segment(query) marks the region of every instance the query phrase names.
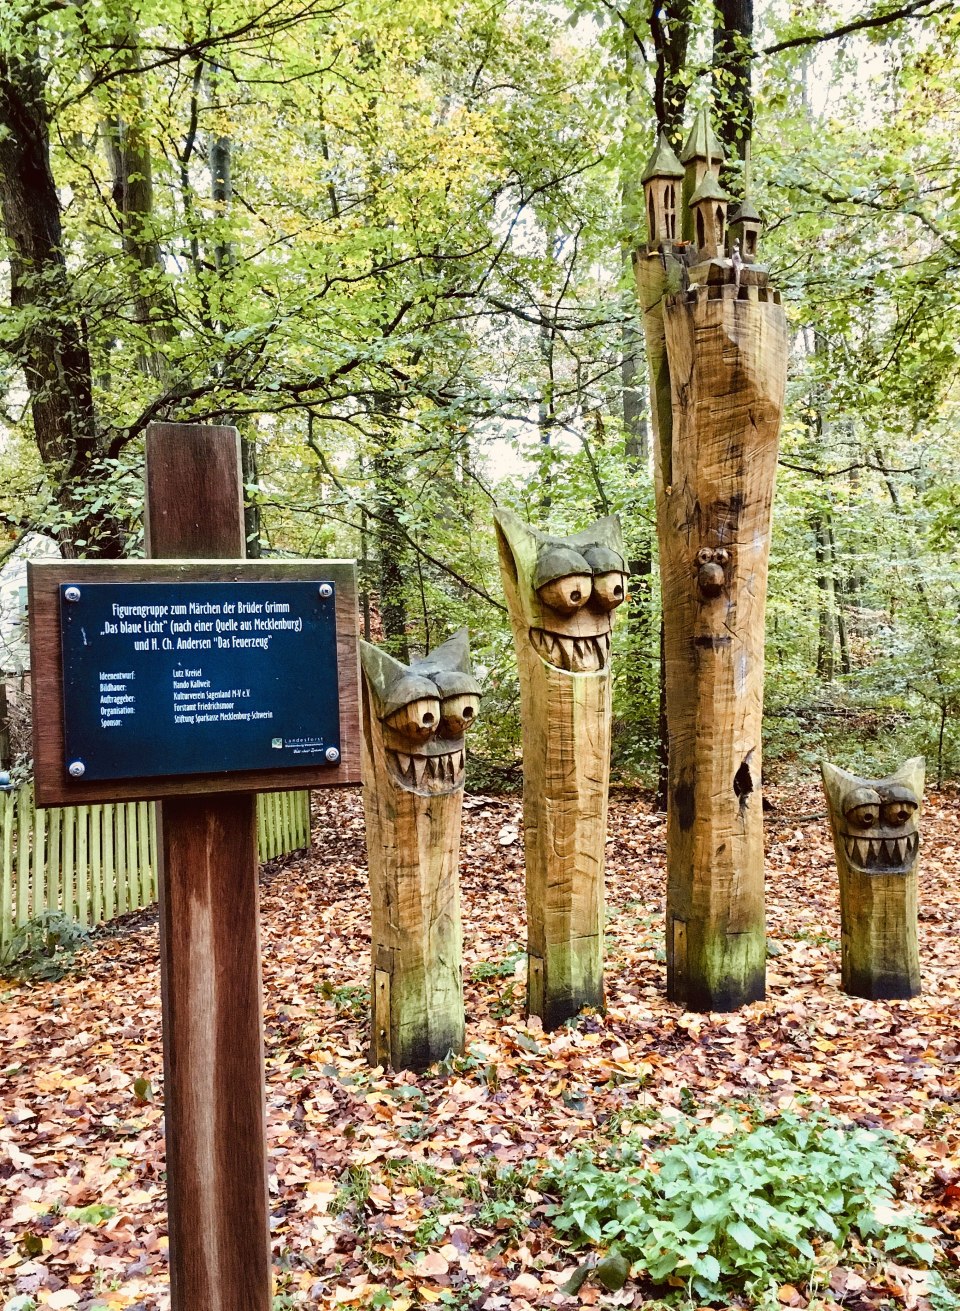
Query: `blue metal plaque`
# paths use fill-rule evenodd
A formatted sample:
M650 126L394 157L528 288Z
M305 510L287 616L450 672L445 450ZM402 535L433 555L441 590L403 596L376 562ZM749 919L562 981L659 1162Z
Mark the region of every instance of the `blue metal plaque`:
M75 583L60 586L66 774L75 778L101 780L335 765L341 754L334 584L319 579L315 582Z

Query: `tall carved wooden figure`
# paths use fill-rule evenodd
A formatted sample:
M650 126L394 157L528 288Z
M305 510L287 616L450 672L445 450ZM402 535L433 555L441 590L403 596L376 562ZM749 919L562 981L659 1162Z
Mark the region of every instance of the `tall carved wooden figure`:
M656 498L664 622L669 759L667 936L668 997L690 1009L732 1010L765 994L765 953L762 823L760 795L765 603L774 482L785 385L788 341L784 312L764 270L756 262L758 222L745 195L731 238L727 231L727 197L713 168L723 156L704 110L697 118L679 160L662 134L644 173L650 239L634 260L651 373Z
M540 1016L546 1029L554 1028L586 1006L603 1006L604 865L609 777L611 717L610 652L613 610L624 600L626 569L619 523L614 517L602 519L567 539L548 536L527 525L509 511L496 512L501 568L517 654L520 680L524 779L524 830L528 932L528 1013Z
M471 671L466 628L425 657L404 665L376 647L361 641L364 800L372 907L371 1063L417 1071L464 1047L464 1022L458 870L466 732L477 714L480 688Z
M917 928L917 893L919 854L919 817L926 770L922 756L908 760L893 775L880 780L860 778L824 761L821 766L833 834L839 876L841 907L841 951L842 989L849 994L874 999L911 998L921 991Z

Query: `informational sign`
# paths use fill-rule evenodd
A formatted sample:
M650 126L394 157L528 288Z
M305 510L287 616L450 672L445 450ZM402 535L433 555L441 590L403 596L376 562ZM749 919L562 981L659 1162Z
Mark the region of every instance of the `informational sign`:
M274 582L88 582L81 578L59 584L65 776L74 780L102 780L314 766L336 766L341 757L335 584L330 580Z

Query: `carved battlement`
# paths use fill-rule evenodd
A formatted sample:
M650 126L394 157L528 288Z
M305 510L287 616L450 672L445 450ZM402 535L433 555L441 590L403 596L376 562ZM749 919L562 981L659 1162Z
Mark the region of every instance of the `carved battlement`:
M781 305L781 294L778 290L767 285L743 284L738 285L731 281L729 283L695 284L683 291L667 296L664 303L669 307L706 301L725 300L737 300L755 303L771 303L777 305Z

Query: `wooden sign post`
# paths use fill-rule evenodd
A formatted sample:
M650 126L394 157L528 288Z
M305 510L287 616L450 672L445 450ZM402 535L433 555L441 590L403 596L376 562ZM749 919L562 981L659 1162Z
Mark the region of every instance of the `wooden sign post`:
M160 930L171 1295L173 1311L269 1311L272 1299L267 1178L255 792L360 782L356 597L352 563L332 562L286 565L245 562L239 438L234 428L154 423L147 434L147 547L153 561L190 559L204 564L57 562L30 570L37 796L41 804L57 805L130 798L162 798L157 817L160 858ZM79 601L89 583L204 584L208 596L228 582L238 596L247 584L319 578L336 613L335 679L339 675L339 746L318 765L316 742L273 738L279 767L190 774L190 742L201 744L210 731L223 736L250 729L250 719L270 721L272 710L234 710L234 693L255 706L264 685L217 691L217 646L232 657L264 652L299 621L264 618L243 626L271 637L238 636L241 625L228 618L200 622L142 621L129 646L159 665L167 645L200 652L176 662L197 667L172 670L171 720L170 738L187 744L166 775L100 777L74 754L64 699L64 598ZM154 691L147 676L110 666L99 673L98 726L116 724L112 740L121 744L128 727L120 712L134 713ZM209 616L229 611L231 605L208 600L186 607ZM101 639L111 627L98 619L92 630ZM262 608L262 602L246 601L241 611ZM188 677L208 668L215 677Z

